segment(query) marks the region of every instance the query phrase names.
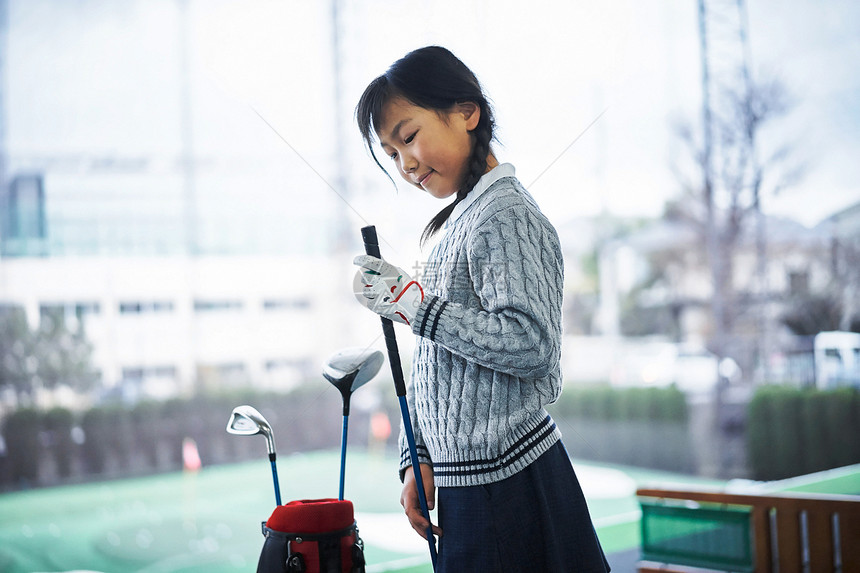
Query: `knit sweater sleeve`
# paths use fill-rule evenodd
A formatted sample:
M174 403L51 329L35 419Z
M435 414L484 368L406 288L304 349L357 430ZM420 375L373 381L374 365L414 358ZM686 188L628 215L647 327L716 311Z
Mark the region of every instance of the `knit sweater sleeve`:
M540 212L519 204L494 213L480 223L466 239L466 252L468 280L458 277L458 284L473 289L480 304L476 306L456 302L431 294L422 302L412 326L415 333L428 338L452 352L485 367L519 377L539 378L548 375L558 364L560 357L563 266L558 236L552 226Z

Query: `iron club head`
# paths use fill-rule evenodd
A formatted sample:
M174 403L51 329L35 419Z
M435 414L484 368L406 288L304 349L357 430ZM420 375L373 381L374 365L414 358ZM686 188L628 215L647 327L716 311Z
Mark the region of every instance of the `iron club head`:
M253 435L260 434L265 436L267 443L267 448L271 466L276 502L279 507L281 502L279 482L277 474L275 446L272 428L262 414L254 408L248 405L235 407L226 428L227 432L237 435Z
M259 434L265 436L267 443L267 448L270 456L275 454L275 447L273 433L271 427L263 415L253 407L248 405L235 407L227 424L227 432L237 435L245 435L247 436Z

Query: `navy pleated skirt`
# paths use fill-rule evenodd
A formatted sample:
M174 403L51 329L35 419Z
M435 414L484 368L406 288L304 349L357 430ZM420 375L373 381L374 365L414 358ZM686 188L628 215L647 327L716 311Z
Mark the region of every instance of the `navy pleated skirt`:
M608 572L610 568L597 538L582 491L564 446L559 441L523 471L502 481L482 486L437 488L439 524L444 534L439 540L438 573L522 573Z

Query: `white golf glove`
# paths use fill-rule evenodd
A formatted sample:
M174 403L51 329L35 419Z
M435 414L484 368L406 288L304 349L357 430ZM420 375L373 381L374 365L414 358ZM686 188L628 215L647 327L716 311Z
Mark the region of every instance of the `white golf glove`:
M408 325L412 323L419 306L424 298L423 287L401 269L392 265L381 259L368 255L361 255L354 258L354 263L360 267L355 276L353 284L353 291L356 298L361 304L385 318Z

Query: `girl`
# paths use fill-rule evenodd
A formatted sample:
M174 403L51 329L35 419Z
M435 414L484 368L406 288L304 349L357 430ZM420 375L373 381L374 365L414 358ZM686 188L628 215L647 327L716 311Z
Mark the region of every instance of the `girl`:
M494 137L493 113L475 75L447 49L431 46L408 53L368 86L355 109L360 132L377 165L382 167L374 151L374 136L405 180L439 199L456 198L427 224L421 242L442 231L419 282L385 261L364 255L357 257L356 296L367 307L385 317L409 325L417 338L409 394L423 480L431 509L438 491L439 572L602 572L610 570L595 533L583 495L556 426L544 407L557 399L562 389L560 362L563 271L558 234L514 174L512 165L498 163L490 144ZM428 524L420 510L407 447L401 431L401 501L412 527L423 536Z

